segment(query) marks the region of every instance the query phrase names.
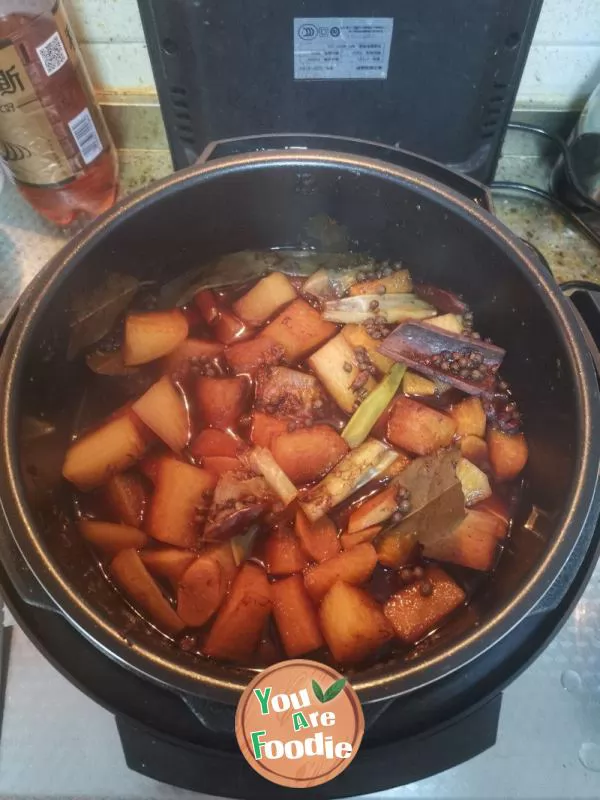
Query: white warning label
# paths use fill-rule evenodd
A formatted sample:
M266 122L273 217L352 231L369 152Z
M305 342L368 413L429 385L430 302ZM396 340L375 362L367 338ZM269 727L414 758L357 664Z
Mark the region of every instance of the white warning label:
M295 18L294 23L294 76L295 80L386 79L387 75L394 18Z

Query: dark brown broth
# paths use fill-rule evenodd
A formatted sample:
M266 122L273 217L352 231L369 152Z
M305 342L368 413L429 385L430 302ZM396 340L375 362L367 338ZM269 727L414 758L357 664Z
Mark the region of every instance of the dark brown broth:
M83 393L82 409L76 433L95 427L114 411L145 391L160 374L155 362L136 369L135 374L119 377L90 374L88 385ZM99 520L116 521L102 495L102 490L85 493L74 492L74 511L77 518L85 517ZM378 602L382 603L404 585L397 571L378 564L373 574L364 586ZM254 659L249 666L258 668L285 657L274 622L271 615ZM330 513L340 535L345 528L351 511L387 484L386 480L374 480ZM466 605L489 574L445 564L444 567L467 592ZM195 415L192 384L197 374L192 369L186 379L175 380L190 411L191 441L201 428ZM182 308L190 324L189 336L214 340L212 330L204 322L192 302ZM262 276L214 291L219 302L228 307L251 288ZM189 629L176 641L182 649L202 655L202 639L210 627L212 620L200 629ZM330 425L339 433L350 418L329 397L322 417L316 422ZM432 397L416 397L418 401L440 410L447 410L465 395L454 388ZM246 374L249 384L248 399L236 433L249 445L250 441L249 416L253 406L255 379ZM263 523L250 558L264 565L264 543L273 525L286 521L281 518ZM386 646L368 660L369 664L392 656L414 654L422 645L411 648L395 642ZM505 500L509 500L511 513L517 508L520 488L513 483L494 487L493 491ZM215 358L213 365L221 375L233 374L221 360ZM174 603L171 587L164 581L157 579L166 595ZM324 650L312 655L317 659L332 663L329 653ZM95 557L108 580L112 582L101 556L95 551ZM313 372L304 361L293 368L306 372ZM305 279L293 276L292 282L297 291ZM198 463L187 450L181 456L193 464ZM160 443L152 454L167 453L167 448ZM154 306L146 291L143 302L144 307ZM422 641L434 638L437 630L431 630ZM116 338L111 334L107 339L112 348ZM366 664L354 664L350 670L358 670ZM161 547L163 543L151 542L148 547ZM501 545L498 550L498 560L503 550ZM142 476L150 491L150 483ZM132 607L139 616L139 610Z

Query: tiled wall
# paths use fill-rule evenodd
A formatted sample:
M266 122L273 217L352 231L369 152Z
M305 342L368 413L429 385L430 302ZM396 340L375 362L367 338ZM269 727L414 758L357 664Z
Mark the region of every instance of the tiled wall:
M518 102L519 106L532 106L567 107L579 104L600 80L600 0L545 0L544 6L519 93ZM103 91L124 90L152 92L154 88L151 69L145 46L136 0L67 0L70 6L71 16L95 85Z

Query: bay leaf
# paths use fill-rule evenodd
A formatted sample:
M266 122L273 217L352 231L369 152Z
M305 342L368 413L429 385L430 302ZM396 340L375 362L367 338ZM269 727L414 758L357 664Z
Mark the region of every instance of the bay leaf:
M414 534L419 542L423 544L434 541L452 530L465 516L465 504L461 485L456 475L456 466L460 458L460 453L457 449L451 448L431 455L415 459L396 479L397 484L406 488L410 493L411 511L401 522L390 531L385 532L400 535Z
M119 273L110 273L103 285L77 295L72 302L71 307L70 335L67 353L67 358L71 360L88 347L96 343L109 333L120 317L128 307L139 288L140 284L138 280L132 276Z

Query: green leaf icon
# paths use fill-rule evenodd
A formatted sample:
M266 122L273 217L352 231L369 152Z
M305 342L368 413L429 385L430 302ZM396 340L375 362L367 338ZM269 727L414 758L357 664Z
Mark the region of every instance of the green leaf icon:
M343 689L346 684L346 678L340 678L328 687L324 694L324 698L322 702L328 702L334 699Z
M325 701L324 695L322 690L320 686L317 681L313 679L312 682L312 688L316 698L322 703L326 702Z

